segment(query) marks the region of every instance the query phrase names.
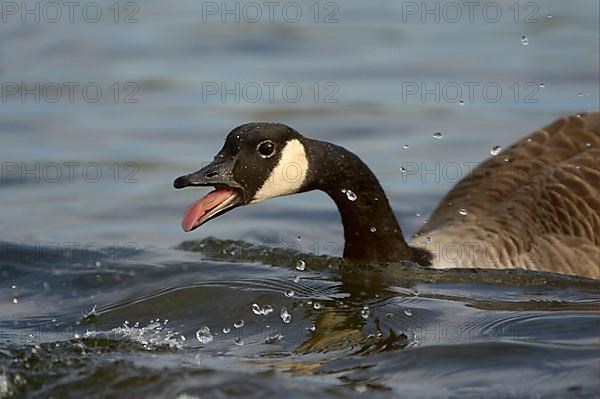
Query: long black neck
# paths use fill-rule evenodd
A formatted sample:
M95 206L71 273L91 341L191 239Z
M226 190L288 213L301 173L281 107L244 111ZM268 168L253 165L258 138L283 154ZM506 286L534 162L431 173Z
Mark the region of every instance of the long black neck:
M310 167L306 190L318 189L326 192L335 202L341 215L344 231L345 244L344 257L357 260L384 261L408 260L428 265L428 254L420 249L410 247L405 240L400 227L392 211L386 195L374 174L360 158L346 149L327 142L306 139L305 144Z

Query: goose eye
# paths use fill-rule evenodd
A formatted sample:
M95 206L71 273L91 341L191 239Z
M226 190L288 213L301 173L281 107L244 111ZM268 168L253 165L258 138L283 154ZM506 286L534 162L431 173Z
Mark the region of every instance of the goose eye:
M257 146L257 150L259 153L263 158L267 158L273 155L275 147L272 141L268 140L261 143Z

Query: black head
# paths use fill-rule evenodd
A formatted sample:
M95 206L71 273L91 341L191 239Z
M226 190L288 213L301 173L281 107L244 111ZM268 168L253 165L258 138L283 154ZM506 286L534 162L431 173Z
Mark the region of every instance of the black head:
M190 186L214 186L215 190L191 206L184 217L182 226L185 231L191 231L207 221L236 207L302 191L308 169L308 163L303 136L293 129L283 124L275 123L248 123L233 129L228 135L222 148L214 158L213 162L194 173L177 178L174 182L174 187L178 189Z

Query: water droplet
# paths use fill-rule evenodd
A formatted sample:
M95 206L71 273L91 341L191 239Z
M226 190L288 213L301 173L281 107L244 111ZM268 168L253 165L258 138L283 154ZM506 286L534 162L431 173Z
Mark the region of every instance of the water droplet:
M202 326L196 333L196 337L198 341L202 344L208 344L212 342L213 340L213 335L212 335L208 326Z
M368 389L366 385L362 384L358 384L354 386L354 389L356 392L361 394L366 392Z
M289 297L293 297L295 294L296 293L292 290L288 290L284 292L284 295L289 298Z
M522 36L521 38L521 42L523 46L527 46L529 43L528 44L528 40L527 36Z
M545 84L542 82L540 83L539 84L540 89L541 88L545 88Z
M226 334L230 333L231 331L231 329L227 327L224 327L222 330L223 333Z
M411 310L409 309L405 309L404 312L405 315L409 317L411 317L413 315Z
M273 312L273 310L272 306L267 304L262 309L262 313L263 315L267 315Z
M431 236L430 238L429 235L426 239L427 242L430 243L432 242Z
M588 148L592 147L591 146L591 143L587 143L584 145Z
M242 338L238 337L237 336L234 340L234 344L238 346L243 346L244 344L244 342Z
M258 304L254 303L253 305L252 303L252 310L256 315L260 315L262 314L262 310Z
M285 309L281 309L281 313L279 315L283 321L283 322L287 324L291 323L292 319L292 315L288 313L288 311L284 308Z
M408 149L409 147L406 143L404 146L403 144L403 149Z
M234 326L237 330L238 329L243 327L245 323L244 320L239 320L235 322L234 321Z
M433 135L433 137L437 139L441 139L443 136L443 134L442 133L438 131L437 133L436 131Z
M368 306L366 304L361 311L361 317L364 319L368 319L370 314L370 311Z
M95 264L96 267L100 267L101 266L101 262L100 261L96 261Z
M553 16L550 14L549 13L546 17L548 18L546 19L552 19Z
M293 281L294 283L298 283L300 280L300 276L295 276L297 277L294 277Z
M579 94L578 92L578 96L581 97L584 95L584 94L580 92Z
M415 212L415 216L417 217L420 217L421 215L421 214L417 212L416 214Z
M460 106L463 106L464 105L464 101L462 100L461 100L458 102Z
M74 338L76 339L80 339L81 337L82 336L78 333L74 333Z
M348 200L351 201L356 201L357 197L357 196L354 192L350 190L346 190L346 195Z
M308 328L308 330L314 332L316 329L316 325L314 324L312 324L311 327Z
M504 162L508 162L506 163L510 162L510 160L507 156L507 158L504 158Z
M274 344L281 341L284 337L284 336L280 334L275 334L277 335L270 336L265 339L265 343L268 344Z
M296 264L296 270L300 271L304 271L306 266L305 262L302 260L298 260Z
M313 307L316 310L320 310L322 306L319 302L314 302Z
M281 318L284 323L289 324L291 321L292 316L291 315L284 306L281 310L280 315Z
M11 287L12 289L16 289L16 285L12 285Z
M369 228L370 232L375 233L377 231L376 227L373 226Z
M501 146L497 145L490 150L490 154L494 156L498 155L501 152L502 148Z
M460 215L465 216L469 213L468 212L467 209L464 208L460 208L458 212Z
M407 169L406 168L402 166L403 167L400 167L401 174L402 173L406 173Z
M18 304L18 298L16 297L15 296L12 300L13 304Z
M297 236L297 240L299 243L302 239L301 236Z
M392 319L394 315L392 314L394 313L389 312L387 313L386 313L384 317L387 319Z

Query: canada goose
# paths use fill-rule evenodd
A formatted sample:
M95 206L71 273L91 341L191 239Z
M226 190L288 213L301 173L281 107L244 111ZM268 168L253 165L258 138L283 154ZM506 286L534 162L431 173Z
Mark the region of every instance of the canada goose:
M419 233L410 242L406 241L390 207L388 199L374 174L355 154L337 145L307 138L288 126L277 123L247 123L232 130L213 162L194 173L176 178L173 186L178 189L190 186L214 186L214 190L191 206L183 216L182 227L187 233L212 219L239 206L256 203L271 198L319 189L327 193L337 205L343 224L345 241L344 258L381 262L407 260L437 268L463 267L506 268L514 267L600 278L600 111L564 117L523 139L484 162L460 182L445 196Z

